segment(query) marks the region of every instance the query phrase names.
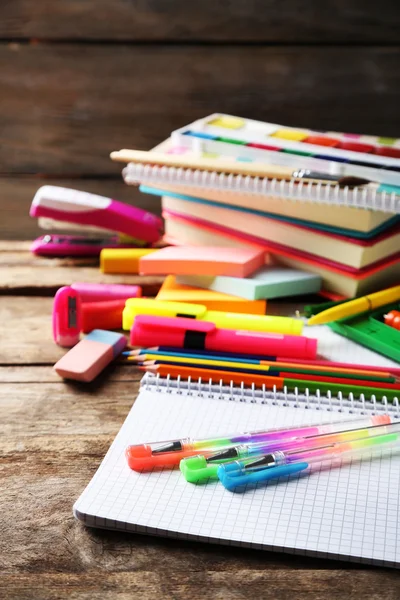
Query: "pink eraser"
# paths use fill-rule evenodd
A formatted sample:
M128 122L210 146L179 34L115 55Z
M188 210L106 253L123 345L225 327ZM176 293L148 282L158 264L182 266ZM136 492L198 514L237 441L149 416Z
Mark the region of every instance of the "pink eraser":
M71 287L78 292L82 303L118 300L125 300L136 297L140 297L142 293L141 287L136 285L114 284L88 283L82 283L78 282L71 285Z
M139 270L141 274L161 274L186 275L190 274L205 275L227 275L235 277L245 277L264 265L265 252L259 249L247 248L177 246L170 246L142 257L139 263Z
M59 345L65 347L71 347L79 342L80 334L82 327L81 300L77 291L68 286L64 286L57 291L54 297L52 317L53 337L54 341Z
M57 362L54 366L55 371L63 378L86 382L90 382L115 358L119 355L126 346L127 340L123 334L98 329L92 331Z

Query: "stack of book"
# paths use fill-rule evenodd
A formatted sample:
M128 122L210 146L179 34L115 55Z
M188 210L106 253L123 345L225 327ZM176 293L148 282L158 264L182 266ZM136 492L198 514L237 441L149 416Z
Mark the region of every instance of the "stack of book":
M215 113L172 133L170 138L148 154L123 150L112 154L112 158L129 163L123 172L127 184L139 184L142 192L161 195L166 241L173 244L264 248L275 263L321 275L325 291L338 296L350 297L372 292L399 282L400 276L400 140L331 132L325 133L301 130Z

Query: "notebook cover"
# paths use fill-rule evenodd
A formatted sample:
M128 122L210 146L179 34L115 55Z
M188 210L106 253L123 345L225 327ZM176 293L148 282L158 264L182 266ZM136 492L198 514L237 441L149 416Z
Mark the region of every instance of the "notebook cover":
M400 252L388 258L376 262L361 269L356 269L331 260L326 259L276 243L266 241L260 238L239 232L220 225L212 224L196 217L188 217L175 212L163 209L163 217L175 219L184 222L188 222L212 232L219 231L235 239L244 240L259 246L275 254L279 254L298 259L311 264L321 265L325 268L356 279L360 279L371 276L376 272L399 261L400 261Z
M341 239L345 239L361 245L371 245L375 242L400 232L400 217L394 216L386 222L368 232L356 231L358 230L330 226L312 221L303 220L278 214L235 205L230 205L219 202L160 189L144 185L139 185L140 192L160 196L168 196L184 200L212 206L224 207L241 212L255 214L299 227L323 232L334 237Z

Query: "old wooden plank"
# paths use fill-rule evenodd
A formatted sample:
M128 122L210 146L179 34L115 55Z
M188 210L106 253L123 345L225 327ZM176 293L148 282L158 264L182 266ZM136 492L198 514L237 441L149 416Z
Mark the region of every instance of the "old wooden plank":
M62 259L38 257L26 251L16 252L0 252L0 294L19 294L24 293L40 295L53 295L58 288L65 285L69 285L74 282L81 281L88 283L128 283L142 286L143 295L155 296L160 287L164 277L150 276L102 274L99 268L97 259Z
M332 0L317 4L290 0L284 3L274 0L255 0L245 2L238 0L220 2L193 0L189 3L182 0L168 1L168 6L161 0L137 0L131 3L124 0L115 0L111 3L106 0L60 0L56 2L31 2L25 0L0 3L0 36L7 39L31 38L70 39L149 41L199 41L304 42L360 42L398 42L399 17L396 0L384 0L379 4L371 0Z
M61 383L61 379L54 370L52 364L48 365L27 364L21 365L6 365L0 366L0 383L18 383L22 385L33 383ZM126 364L122 358L108 368L104 375L93 385L93 390L98 388L95 386L101 385L103 380L121 382L137 383L142 377L142 373L137 370L132 362ZM82 389L85 390L90 389L90 386L84 385Z
M167 600L186 600L191 597L200 600L246 600L257 598L268 600L287 600L294 597L298 600L341 600L345 597L354 600L361 600L365 597L382 600L397 600L398 589L395 573L379 572L363 570L347 570L343 568L314 570L285 567L270 570L268 553L264 555L264 569L234 568L234 561L230 561L230 569L219 569L211 563L221 555L236 556L240 553L234 549L221 549L218 553L209 552L208 568L204 568L203 552L196 547L192 552L198 552L198 564L190 554L190 545L185 543L182 550L187 550L189 557L182 552L176 562L180 561L180 567L171 571L167 571L170 556L177 551L176 546L171 540L164 548L161 540L153 553L149 551L143 558L136 545L131 548L129 561L126 555L118 560L122 548L115 542L115 555L108 560L118 565L112 570L107 566L101 571L101 565L108 563L101 556L94 570L81 573L65 573L43 572L28 574L4 575L0 587L13 593L6 598L26 600L34 595L42 600L83 600L128 600L139 595L144 600L159 598ZM144 562L147 558L150 563L147 568L137 569L137 562ZM249 552L241 552L243 558L238 559L239 566ZM161 562L159 569L153 567L157 557ZM296 557L292 559L292 567L299 565ZM192 571L185 571L183 567L191 567ZM98 553L104 551L99 543ZM157 542L150 542L151 550ZM162 556L163 549L168 553Z
M0 48L2 92L0 99L0 126L2 133L0 162L3 173L94 174L120 174L120 165L112 164L108 157L110 151L123 147L151 148L169 135L172 130L216 110L290 125L395 136L400 134L398 123L399 48L365 47L301 47L283 47L221 46L217 50L211 46L189 46L183 51L179 45L151 46L62 44L50 45L3 44Z
M124 592L141 591L143 598L187 598L189 593L196 598L252 598L256 597L315 599L323 597L338 600L347 597L356 599L364 597L397 598L398 578L393 572L295 556L205 545L88 529L75 521L72 515L72 505L92 476L126 415L137 392L137 383L127 387L125 382L106 381L95 390L89 386L78 389L64 383L52 384L40 382L29 385L0 383L0 420L2 432L0 439L1 467L3 486L0 501L0 508L4 518L1 525L0 556L2 573L0 591L6 591L6 598L40 597L44 599L114 597L124 598ZM267 584L271 595L263 594Z
M121 177L114 179L80 179L25 177L0 177L0 240L13 239L33 239L44 233L38 226L37 221L29 216L29 211L32 199L38 188L44 185L53 185L81 190L113 198L155 213L160 214L160 201L158 197L140 193L136 187L125 185ZM0 250L4 249L5 244L0 241Z

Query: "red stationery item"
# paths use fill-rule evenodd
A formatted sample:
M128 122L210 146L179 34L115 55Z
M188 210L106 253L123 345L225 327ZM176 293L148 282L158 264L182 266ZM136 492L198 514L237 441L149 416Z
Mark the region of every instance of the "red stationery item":
M94 302L87 302L83 303L81 308L82 316L82 329L85 334L95 329L112 330L122 329L122 315L125 304L125 299L117 300Z

